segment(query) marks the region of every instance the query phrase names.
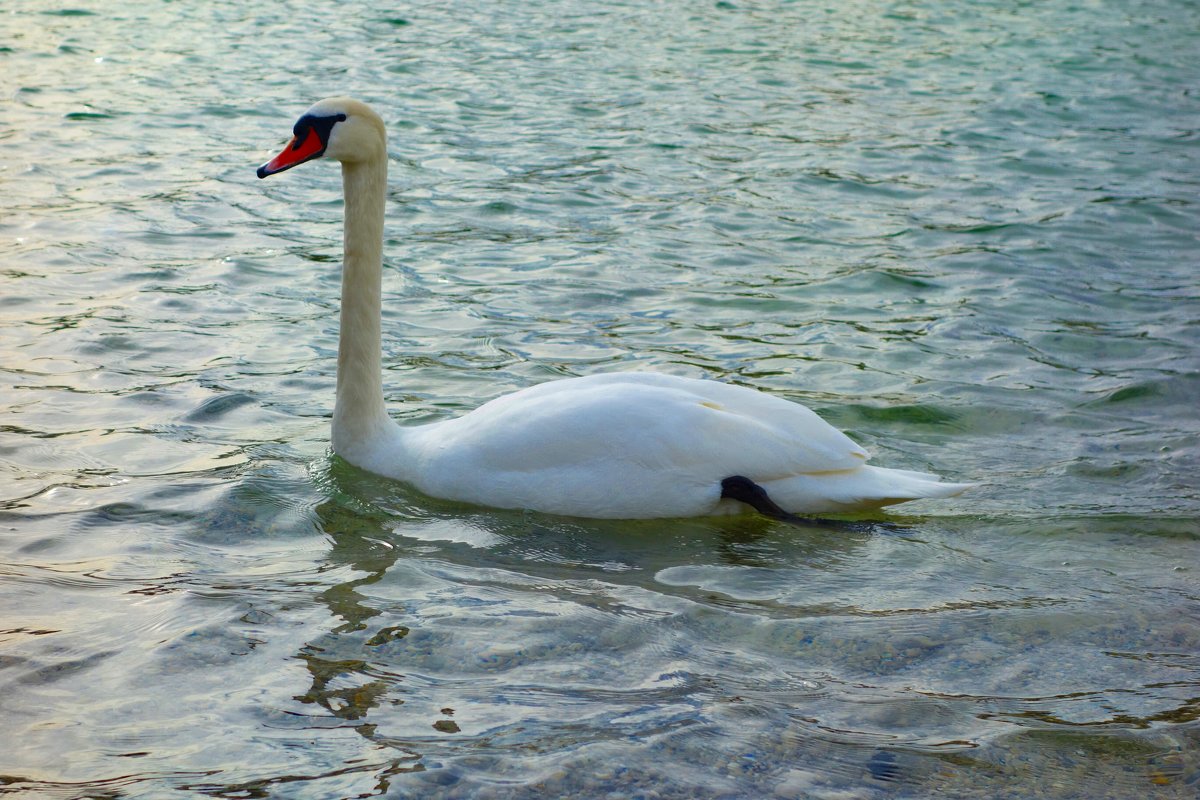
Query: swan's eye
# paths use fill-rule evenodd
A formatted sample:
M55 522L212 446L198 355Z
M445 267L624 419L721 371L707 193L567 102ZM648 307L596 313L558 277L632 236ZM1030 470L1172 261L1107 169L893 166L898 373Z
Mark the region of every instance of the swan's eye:
M335 124L346 120L347 116L343 113L326 116L306 115L300 118L293 128L293 132L298 142L303 142L307 136L307 131L311 130L315 132L323 145L327 146L331 132Z

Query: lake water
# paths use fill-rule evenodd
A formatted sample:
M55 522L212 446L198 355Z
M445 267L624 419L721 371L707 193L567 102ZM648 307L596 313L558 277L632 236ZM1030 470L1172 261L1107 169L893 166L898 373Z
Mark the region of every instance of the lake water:
M0 414L0 795L64 798L927 798L1194 798L1200 791L1200 94L1200 6L1179 0L899 1L261 3L8 0L0 11ZM808 404L874 452L874 462L983 484L960 499L897 506L875 530L799 529L755 518L603 523L435 503L329 456L341 245L340 177L334 164L316 163L264 182L254 176L311 101L343 92L371 101L390 125L391 173L385 271L385 384L394 416L412 423L458 414L502 393L552 378L634 368L730 381Z

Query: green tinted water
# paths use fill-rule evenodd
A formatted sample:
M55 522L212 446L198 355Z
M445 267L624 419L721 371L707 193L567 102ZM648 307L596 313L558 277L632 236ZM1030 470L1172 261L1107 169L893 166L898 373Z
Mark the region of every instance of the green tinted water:
M391 4L16 2L0 14L5 93L0 125L0 508L0 794L63 797L914 797L1193 798L1200 787L1198 302L1200 10L1179 2L909 3L744 2ZM457 413L512 389L560 376L636 367L737 382L809 404L872 450L876 461L984 484L966 497L898 508L891 531L798 530L754 520L599 523L436 504L329 459L340 254L340 181L333 165L313 164L271 183L253 177L313 99L351 93L376 105L391 127L392 172L385 282L385 379L395 417L414 422Z

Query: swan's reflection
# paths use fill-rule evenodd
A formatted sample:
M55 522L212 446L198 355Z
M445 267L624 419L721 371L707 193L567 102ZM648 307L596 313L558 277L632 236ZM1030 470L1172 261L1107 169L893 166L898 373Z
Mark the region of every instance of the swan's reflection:
M720 603L712 592L685 585L665 585L655 577L664 570L691 565L768 569L816 560L829 569L861 544L865 534L815 528L798 530L753 516L694 520L595 521L465 507L423 497L391 481L379 479L335 460L317 478L329 499L314 509L320 526L331 542L326 565L330 572L351 568L356 577L329 587L318 596L338 622L328 632L309 641L297 655L312 676L309 688L295 699L319 707L375 744L399 753L386 769L389 774L419 771L450 746L447 734L457 732L452 708L439 708L436 715L406 730L426 730L425 735L385 736L377 718L380 707L406 705L415 689L401 670L407 668L400 647L411 631L395 608L385 611L363 591L380 582L403 560L448 564L455 568L481 572L495 570L522 575L554 596L560 587L585 580ZM613 612L622 610L595 596L588 601ZM429 634L427 619L421 633Z

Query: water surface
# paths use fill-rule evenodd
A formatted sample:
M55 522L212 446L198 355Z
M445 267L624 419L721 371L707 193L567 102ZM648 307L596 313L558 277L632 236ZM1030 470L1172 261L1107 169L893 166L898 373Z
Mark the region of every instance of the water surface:
M395 4L14 2L0 16L5 93L0 125L0 714L0 794L55 797L210 797L1193 798L1200 789L1200 487L1198 252L1200 9L1168 0L1018 3L712 2ZM808 404L874 452L875 462L981 482L969 496L899 507L875 530L797 529L753 518L602 523L442 504L350 468L327 452L336 347L341 215L338 170L320 162L261 183L253 176L313 100L347 92L373 103L390 126L391 178L385 272L385 389L395 417L411 424L459 413L504 392L556 377L637 368L735 382Z

